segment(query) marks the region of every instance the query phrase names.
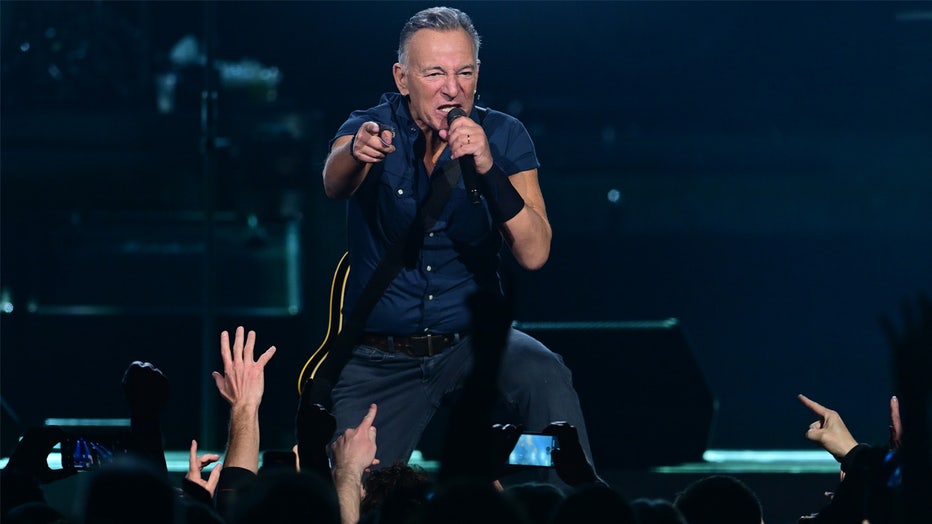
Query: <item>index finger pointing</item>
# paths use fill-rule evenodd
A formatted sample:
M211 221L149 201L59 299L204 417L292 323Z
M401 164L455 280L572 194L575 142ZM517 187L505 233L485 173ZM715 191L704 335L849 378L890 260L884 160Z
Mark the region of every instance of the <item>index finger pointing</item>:
M377 411L377 407L375 403L371 404L367 413L363 418L360 424L357 428L357 430L368 430L372 425L376 416Z
M821 417L822 417L827 413L828 409L817 402L814 401L805 396L806 395L799 394L798 397L801 402L812 411Z

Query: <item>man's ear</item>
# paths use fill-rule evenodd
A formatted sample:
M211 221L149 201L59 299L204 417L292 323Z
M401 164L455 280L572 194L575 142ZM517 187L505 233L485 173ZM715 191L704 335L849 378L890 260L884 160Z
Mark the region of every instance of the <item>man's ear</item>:
M409 94L409 91L406 84L407 76L403 66L399 63L395 63L393 67L393 76L395 80L396 86L398 90L401 95L406 96Z

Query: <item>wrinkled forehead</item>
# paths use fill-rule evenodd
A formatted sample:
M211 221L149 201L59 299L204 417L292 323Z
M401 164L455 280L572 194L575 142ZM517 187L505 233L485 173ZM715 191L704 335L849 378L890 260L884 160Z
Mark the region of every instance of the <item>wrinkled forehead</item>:
M426 62L441 60L445 62L457 62L456 66L474 65L477 61L476 52L472 38L465 30L459 28L450 30L420 29L414 33L408 43L407 50L409 65L422 65Z

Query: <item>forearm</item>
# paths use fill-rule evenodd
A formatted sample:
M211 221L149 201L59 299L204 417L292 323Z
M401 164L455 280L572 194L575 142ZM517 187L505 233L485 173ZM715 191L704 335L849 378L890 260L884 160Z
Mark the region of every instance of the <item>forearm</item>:
M152 461L161 471L167 472L167 465L163 446L162 435L158 419L133 416L131 419L131 429L135 451L147 459Z
M258 461L260 446L260 435L258 415L258 406L246 405L248 406L232 406L231 411L228 445L224 462L224 467L236 467L245 469L254 473L258 472Z
M838 462L843 462L846 455L856 448L859 444L844 425L840 418L833 417L831 423L826 425L831 427L832 431L824 432L821 444Z
M333 478L338 498L341 518L341 524L356 524L360 518L360 509L362 497L362 493L361 476L345 470L341 468L336 468L333 472Z
M549 258L552 236L552 231L548 220L536 209L526 203L523 209L515 216L501 225L500 230L513 255L518 263L526 269L533 270L540 269Z
M530 170L508 175L496 164L482 176L488 207L492 218L519 264L526 269L535 270L541 268L549 258L552 232L546 213L545 203L540 188L536 169Z
M326 194L331 198L346 198L352 195L365 177L371 165L355 159L351 153L353 137L349 135L337 139L334 143L325 163L323 174L323 181Z

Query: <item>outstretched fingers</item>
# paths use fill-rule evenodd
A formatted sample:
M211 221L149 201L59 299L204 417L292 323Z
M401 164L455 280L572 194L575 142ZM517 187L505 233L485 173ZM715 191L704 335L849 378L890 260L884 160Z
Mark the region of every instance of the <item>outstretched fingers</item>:
M243 326L238 326L235 331L235 337L231 347L229 334L226 330L221 333L221 357L223 361L223 373L215 371L211 374L222 397L232 405L242 401L259 403L264 390L264 368L276 351L275 347L271 346L259 357L258 361L254 360L254 351L256 340L256 332L251 330L247 333Z
M256 363L259 367L264 369L265 366L275 353L276 351L276 346L270 346L266 351L262 353ZM249 358L252 358L251 354Z
M246 335L245 345L244 345L242 350L241 357L244 361L249 362L254 362L254 349L256 337L255 331L251 330ZM238 331L238 335L243 328L239 326Z
M220 349L221 357L224 373L229 373L229 371L232 367L232 360L229 333L225 330L221 332Z

